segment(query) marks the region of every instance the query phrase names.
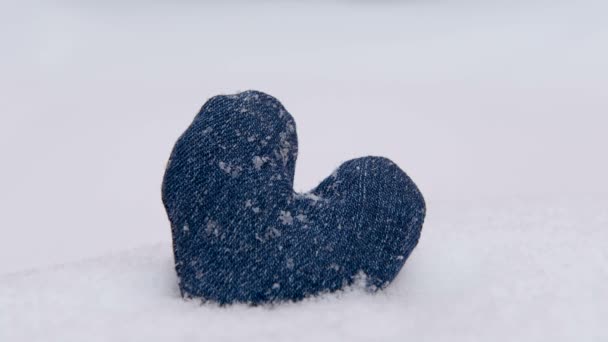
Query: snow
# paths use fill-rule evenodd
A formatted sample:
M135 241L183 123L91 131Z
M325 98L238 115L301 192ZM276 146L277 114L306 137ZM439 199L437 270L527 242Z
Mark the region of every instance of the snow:
M230 173L231 172L231 168L230 165L222 161L221 160L218 164L220 169L226 173Z
M125 1L8 1L0 3L0 35L4 48L0 58L0 213L0 341L191 340L227 341L309 340L426 340L559 341L608 339L604 323L608 314L608 253L608 159L604 157L608 139L608 43L607 3L599 0L563 1L346 1L189 3ZM302 302L268 307L218 307L180 300L172 264L170 230L160 199L160 183L171 147L209 96L255 88L279 98L296 120L299 142L295 186L300 193L315 186L345 160L367 154L390 157L412 177L427 199L428 214L419 245L394 284L376 296L355 289Z
M279 219L283 225L291 225L293 222L293 218L291 212L287 211L282 211L281 209Z
M210 220L207 222L206 229L206 233L209 235L215 235L216 237L219 236L220 226L216 221Z
M308 193L297 193L294 195L298 198L306 198L315 202L322 200L323 199L319 196L311 192L306 192ZM334 173L337 172L336 170Z
M263 341L274 340L313 341L367 341L371 340L402 341L409 337L431 341L460 341L481 340L504 341L588 341L605 339L608 335L604 325L608 312L608 292L605 285L608 281L608 255L604 243L608 238L608 200L593 198L560 200L492 201L480 207L479 203L430 202L429 217L420 244L395 282L384 292L372 296L357 287L336 295L326 295L301 302L264 307L231 306L223 307L180 299L169 243L165 243L66 265L0 276L0 340L5 341L178 341L192 339L211 341Z
M254 168L257 170L260 170L263 165L268 161L268 158L266 157L254 156L253 159Z

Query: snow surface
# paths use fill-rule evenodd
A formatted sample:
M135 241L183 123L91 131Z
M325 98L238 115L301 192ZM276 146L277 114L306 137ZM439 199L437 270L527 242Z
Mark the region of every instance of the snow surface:
M321 340L503 340L606 341L607 294L608 162L606 155L608 118L608 3L602 0L456 1L255 1L199 2L62 0L49 2L0 0L0 157L0 341L38 341ZM268 308L202 306L179 298L172 266L169 225L160 200L160 184L170 150L207 97L255 88L279 98L298 124L299 152L295 179L297 191L311 189L346 159L372 154L390 157L412 177L427 199L428 213L420 244L395 283L386 292L372 296L357 291Z
M587 199L541 200L480 203L429 203L429 216L420 244L394 283L384 292L374 295L355 289L302 302L263 307L232 306L222 307L180 299L169 243L47 269L0 276L0 341L230 341L235 340L258 341L403 341L411 338L422 341L601 341L608 338L605 321L608 316L608 253L602 241L608 241L608 200Z

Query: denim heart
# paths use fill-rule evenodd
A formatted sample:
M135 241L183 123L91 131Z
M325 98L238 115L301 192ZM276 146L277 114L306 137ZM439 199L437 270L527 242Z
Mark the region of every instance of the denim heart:
M309 295L338 290L360 280L372 291L385 287L393 280L418 242L425 215L425 202L418 188L400 168L388 159L379 157L366 157L347 161L309 193L294 193L293 180L298 147L295 122L278 100L261 92L247 91L234 95L216 96L206 102L188 129L178 140L172 152L163 181L162 197L171 225L176 270L182 295L222 303L244 302L253 304L286 300L299 300Z

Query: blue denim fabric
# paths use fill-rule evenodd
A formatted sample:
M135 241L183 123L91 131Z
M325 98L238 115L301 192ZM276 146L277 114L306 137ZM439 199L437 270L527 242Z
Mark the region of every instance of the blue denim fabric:
M190 126L177 142L168 163L162 189L163 201L171 223L176 270L182 295L220 303L246 302L251 304L287 300L299 300L310 295L338 290L362 278L367 288L373 291L383 288L393 280L418 242L425 215L425 202L418 188L400 168L388 159L379 157L366 157L347 161L309 193L297 193L292 189L298 146L295 121L278 100L261 92L247 91L234 95L212 97L203 107Z

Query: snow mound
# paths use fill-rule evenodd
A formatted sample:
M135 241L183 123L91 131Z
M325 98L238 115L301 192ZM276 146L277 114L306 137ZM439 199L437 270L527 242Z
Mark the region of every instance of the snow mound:
M0 341L228 341L237 340L260 341L278 340L307 341L387 341L490 340L495 341L550 340L554 341L595 340L608 338L608 333L601 327L600 318L608 317L608 255L605 247L608 241L608 201L589 198L545 201L529 200L462 204L447 202L429 204L429 214L420 243L398 278L386 291L373 295L355 290L308 299L303 302L261 307L234 306L222 307L180 299L169 243L151 246L123 253L53 268L0 276Z

